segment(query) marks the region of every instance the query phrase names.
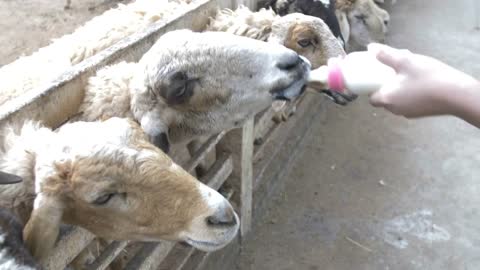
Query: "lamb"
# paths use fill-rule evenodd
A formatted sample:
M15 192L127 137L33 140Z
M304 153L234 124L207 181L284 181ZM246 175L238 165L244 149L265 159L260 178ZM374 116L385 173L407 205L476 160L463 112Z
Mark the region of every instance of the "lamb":
M304 15L299 13L295 13L284 16L279 16L271 9L262 8L257 12L252 12L246 6L241 6L234 11L229 9L225 9L218 11L216 16L210 19L210 22L206 29L209 31L222 31L273 43L282 44L308 59L312 65L312 68L317 68L322 65L326 65L328 58L346 55L342 46L329 30L327 25L320 19L315 17ZM345 105L356 98L354 95L341 95L332 91L325 90L324 92L338 104ZM283 107L277 103L276 106L280 108ZM283 115L276 118L285 118Z
M49 45L40 49L36 52L29 56L21 57L17 60L0 68L0 80L2 81L0 101L0 105L11 99L45 84L55 79L69 68L111 46L120 40L140 30L178 14L189 5L189 1L159 0L137 0L129 5L119 4L118 8L111 9L89 21L72 33L55 40Z
M339 21L342 34L346 39L349 51L361 50L365 49L368 44L374 42L378 42L383 43L385 40L385 36L388 31L388 26L390 19L389 13L375 4L373 0L337 0L337 7L336 14Z
M6 209L0 208L0 270L32 270L39 269L39 267L25 246L23 241L23 237L22 233L23 227L13 213ZM0 185L6 185L18 183L22 181L20 177L0 171Z
M335 14L336 9L335 6L335 0L323 0L319 1L311 0L268 0L264 5L265 8L271 7L276 13L282 16L293 13L300 13L320 18L327 24L330 30L337 39L339 39L345 49L346 43L345 38L342 34L338 20Z
M223 247L235 237L239 226L238 217L229 202L216 191L201 183L173 162L167 155L151 144L139 125L131 120L114 117L105 121L68 123L54 131L37 123L27 122L21 128L11 127L4 131L0 154L0 171L22 177L23 183L0 186L0 207L15 211L25 206L34 208L30 216L20 217L26 225L24 232L26 245L40 263L45 259L55 243L61 222L83 227L98 236L115 240L130 240L153 241L163 240L184 241L201 250L210 251Z
M297 12L321 18L326 22L335 36L340 37L344 40L347 51L351 51L364 49L371 42L384 42L385 36L390 18L388 12L379 7L371 0L324 0L320 1L310 0L272 0L265 5L271 7L281 15Z
M75 120L93 121L117 116L133 119L139 123L155 145L168 152L170 143L188 142L194 139L213 134L242 125L244 120L269 107L274 100L292 99L303 91L311 65L291 50L277 44L270 44L252 39L219 32L196 33L189 30L177 30L164 34L141 59L138 63L128 63L124 62L104 68L90 79L86 88L84 100L79 110L80 114Z

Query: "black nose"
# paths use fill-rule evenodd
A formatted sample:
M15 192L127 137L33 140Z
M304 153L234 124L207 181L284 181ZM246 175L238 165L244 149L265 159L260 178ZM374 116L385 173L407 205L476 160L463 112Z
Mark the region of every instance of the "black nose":
M277 67L282 70L291 70L297 67L302 61L298 54L294 53L290 54L289 55L289 56L284 58L284 59L277 64Z
M237 221L233 209L229 208L227 209L222 209L217 211L214 215L207 217L206 221L209 226L233 226L237 224Z
M389 21L388 20L384 20L385 27L386 26L388 26Z

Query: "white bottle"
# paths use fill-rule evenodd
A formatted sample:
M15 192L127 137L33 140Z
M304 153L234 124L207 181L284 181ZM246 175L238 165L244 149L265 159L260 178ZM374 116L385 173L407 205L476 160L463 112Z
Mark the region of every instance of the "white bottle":
M311 71L308 82L326 84L329 89L342 93L347 90L352 93L359 95L372 93L379 90L385 83L391 80L395 77L396 73L391 67L385 65L376 59L375 55L367 51L363 52L357 52L351 53L343 58L333 58L328 60L328 66L323 66Z

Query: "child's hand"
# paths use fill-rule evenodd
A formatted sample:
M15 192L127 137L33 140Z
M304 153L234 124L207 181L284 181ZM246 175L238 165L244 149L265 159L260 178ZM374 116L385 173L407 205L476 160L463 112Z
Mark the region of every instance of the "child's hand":
M443 63L433 58L417 54L414 54L407 50L399 50L385 45L375 44L370 44L368 50L376 54L378 60L394 69L397 73L396 79L385 85L378 91L371 95L370 100L372 106L383 107L395 114L404 116L408 118L446 114L456 114L456 109L450 100L456 95L461 95L463 90L478 82L474 78Z

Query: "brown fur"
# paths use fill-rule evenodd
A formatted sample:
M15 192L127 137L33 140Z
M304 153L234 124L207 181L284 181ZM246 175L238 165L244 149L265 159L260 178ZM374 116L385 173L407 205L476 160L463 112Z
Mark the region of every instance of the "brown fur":
M326 61L329 57L328 52L322 49L320 42L321 42L322 37L318 36L316 31L309 26L301 23L296 24L291 26L288 31L287 38L284 45L289 48L297 52L299 55L304 55L314 54L319 57L309 59L311 62L313 68L316 68L322 65L326 64ZM303 40L308 40L311 45L307 47L303 47L299 45L299 42ZM341 51L337 52L341 55Z
M336 9L339 10L344 11L348 11L352 9L353 9L354 5L357 0L337 0L336 3Z
M24 236L27 246L35 257L41 261L48 256L55 243L61 223L67 223L85 228L100 237L116 240L130 240L153 241L163 240L186 241L190 239L202 242L211 242L215 244L210 250L218 249L229 242L234 237L238 227L238 219L229 203L217 192L200 183L192 176L176 164L164 153L150 143L138 124L131 120L112 118L104 122L79 122L64 125L56 132L38 126L23 128L20 134L8 134L4 152L0 156L0 169L12 174L18 175L25 180L22 184L8 185L13 189L0 189L2 202L8 202L13 197L24 197L25 202L35 194L34 208L24 230ZM208 217L217 215L218 211L231 214L235 219L230 225L218 227L208 225L206 221ZM32 160L31 168L23 166L22 160ZM210 249L200 244L200 248ZM104 195L115 194L109 198ZM5 207L13 206L1 204Z

